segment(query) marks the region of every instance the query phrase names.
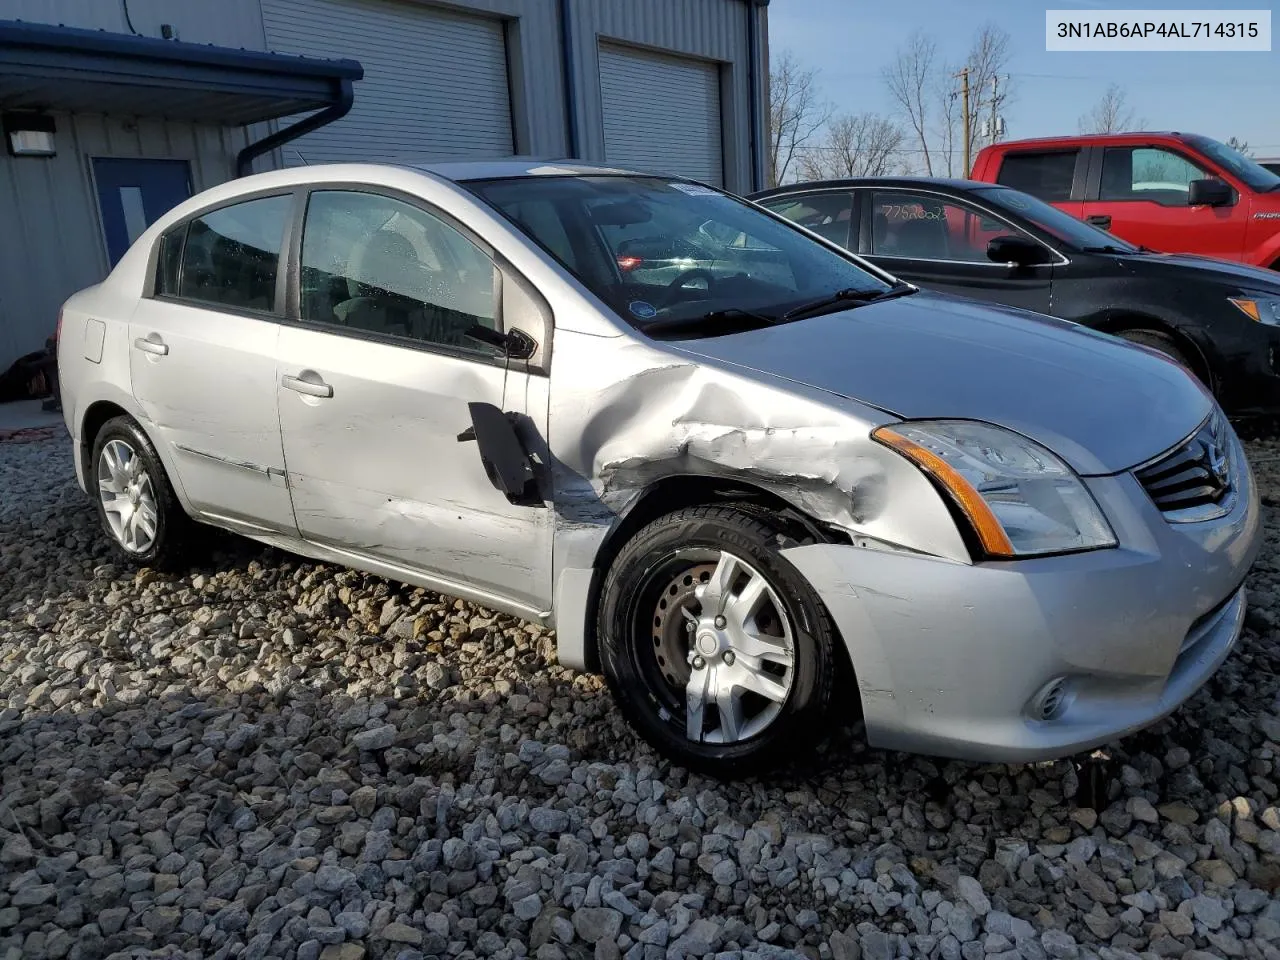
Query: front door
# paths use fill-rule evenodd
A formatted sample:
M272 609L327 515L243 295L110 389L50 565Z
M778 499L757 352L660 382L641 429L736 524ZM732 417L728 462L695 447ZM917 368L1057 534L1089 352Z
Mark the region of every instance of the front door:
M549 507L514 505L491 484L474 443L458 441L471 424L469 402L487 403L528 417L545 437L547 393L531 388L529 373L508 371L497 349L465 335L470 326L498 327L502 275L480 246L422 207L372 192L320 190L310 195L301 244L299 323L281 329L279 405L284 451L297 525L304 538L346 554L357 566L362 558L427 579L444 590L457 587L543 611L549 602L552 519ZM540 410L527 398L541 396Z
M1235 204L1219 207L1188 205L1190 181L1218 176L1182 154L1161 146L1120 146L1101 149L1101 169L1096 194L1085 201L1082 208L1083 218L1134 244L1169 253L1183 252L1229 260L1239 260L1243 257L1247 216L1238 213Z
M877 189L863 192L860 252L876 265L900 277L925 288L1009 305L1045 314L1050 312L1053 266L1016 267L994 262L987 255L988 242L998 236L1028 236L989 211L944 195L920 191Z
M93 168L98 200L110 265L114 266L142 232L164 214L192 195L189 166L186 161L141 159L93 158Z

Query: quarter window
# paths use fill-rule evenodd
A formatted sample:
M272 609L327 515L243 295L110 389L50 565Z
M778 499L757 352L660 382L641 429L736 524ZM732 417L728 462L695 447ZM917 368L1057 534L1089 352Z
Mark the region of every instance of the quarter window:
M1099 194L1099 200L1128 201L1144 200L1167 206L1187 206L1190 181L1211 176L1207 172L1179 154L1157 147L1117 147L1104 149Z
M182 250L178 295L184 299L240 309L271 311L276 308L276 283L285 225L289 216L293 197L287 195L261 198L218 209L190 222Z
M382 195L343 191L319 191L312 194L308 206L302 241L301 320L404 338L496 357L498 349L468 335L476 325L497 330L497 269L493 261L460 232L418 207Z
M987 253L988 242L998 236L1023 235L1011 226L976 209L934 195L890 192L874 192L871 204L872 230L872 255L919 259L990 263Z
M161 239L157 268L155 294L159 296L177 296L183 245L187 231L186 223L166 234Z
M1077 150L1032 153L1028 152L1009 153L1003 158L997 178L998 183L1030 194L1048 202L1064 202L1070 199L1078 154Z

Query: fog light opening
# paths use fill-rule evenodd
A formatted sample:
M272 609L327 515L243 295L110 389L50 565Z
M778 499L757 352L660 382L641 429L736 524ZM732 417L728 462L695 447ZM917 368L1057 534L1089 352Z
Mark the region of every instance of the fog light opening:
M1050 681L1042 687L1032 699L1029 705L1029 712L1034 719L1045 721L1052 720L1061 715L1067 705L1068 693L1066 678L1059 677Z

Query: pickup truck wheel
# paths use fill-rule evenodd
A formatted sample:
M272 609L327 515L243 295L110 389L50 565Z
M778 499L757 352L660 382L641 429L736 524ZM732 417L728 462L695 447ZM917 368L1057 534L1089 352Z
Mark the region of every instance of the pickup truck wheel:
M817 594L778 551L797 543L774 522L729 506L697 506L666 515L643 528L618 554L604 582L597 633L601 665L615 700L629 723L660 752L685 766L719 777L737 777L760 771L819 743L835 686L838 637Z
M1174 342L1168 335L1157 331L1138 329L1118 331L1117 335L1125 340L1157 350L1184 366L1203 382L1203 378L1188 357Z
M133 565L169 569L179 565L194 526L177 498L152 443L135 420L127 416L120 416L106 422L95 437L93 444L91 486L99 518L117 555Z

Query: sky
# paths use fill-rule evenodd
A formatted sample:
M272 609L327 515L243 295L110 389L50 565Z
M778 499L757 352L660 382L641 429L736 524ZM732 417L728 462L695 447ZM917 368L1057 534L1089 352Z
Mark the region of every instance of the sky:
M1128 102L1147 129L1195 132L1224 140L1233 136L1247 142L1256 157L1280 157L1280 112L1275 103L1280 79L1280 38L1273 38L1273 52L1119 53L1046 52L1045 47L1045 10L1078 8L1084 11L1112 9L1217 9L1268 8L1269 3L1182 2L1167 0L1157 5L1136 0L1050 0L1046 4L1019 0L894 0L884 3L861 0L774 0L768 8L770 54L789 49L801 64L816 71L823 97L840 113L894 112L880 73L916 29L933 37L944 60L962 62L980 25L992 21L1010 34L1012 101L1005 106L1006 139L1078 133L1078 118L1089 111L1113 81L1125 89ZM1274 17L1273 32L1280 28L1280 17Z

